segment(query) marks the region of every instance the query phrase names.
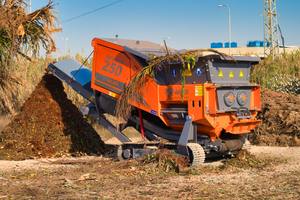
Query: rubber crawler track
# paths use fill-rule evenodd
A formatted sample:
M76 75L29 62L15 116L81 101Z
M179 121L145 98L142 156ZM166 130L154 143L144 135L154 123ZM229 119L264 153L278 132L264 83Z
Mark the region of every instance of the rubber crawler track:
M205 153L202 146L196 143L188 143L188 147L191 151L193 157L192 162L190 168L195 168L201 166L205 161Z

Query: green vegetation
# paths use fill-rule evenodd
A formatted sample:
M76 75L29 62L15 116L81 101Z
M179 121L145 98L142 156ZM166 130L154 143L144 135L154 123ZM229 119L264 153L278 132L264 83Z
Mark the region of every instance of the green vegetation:
M45 69L50 60L46 58L39 58L37 62L33 63L22 57L17 57L12 62L12 67L6 71L11 75L9 76L13 78L18 81L14 81L6 80L5 87L0 87L0 116L9 116L11 117L16 114L19 110L21 106L28 98L30 94L35 88L38 83L45 72Z
M259 65L253 66L251 69L251 82L257 83L261 85L265 88L268 88L277 92L283 92L287 93L300 94L300 90L297 88L300 84L299 77L300 79L300 51L298 50L288 54L283 54L279 57L275 57L274 59L270 56L262 60Z

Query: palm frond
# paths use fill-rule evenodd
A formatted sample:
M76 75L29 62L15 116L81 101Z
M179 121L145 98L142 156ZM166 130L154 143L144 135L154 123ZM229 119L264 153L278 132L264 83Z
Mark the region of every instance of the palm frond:
M119 127L119 125L123 120L127 121L131 113L132 109L131 103L134 99L134 96L138 93L144 94L145 93L140 91L144 90L146 78L148 76L153 77L157 71L157 67L161 64L167 63L167 69L169 69L169 62L178 62L182 64L182 68L181 72L183 81L182 92L185 86L185 78L184 71L186 67L186 62L185 58L189 57L193 57L202 56L202 52L210 52L221 55L226 58L231 59L235 62L237 61L230 56L226 54L220 52L214 49L207 48L205 49L197 49L191 50L181 53L175 53L171 54L167 49L167 46L165 45L166 50L164 52L167 54L163 56L149 55L148 65L135 74L121 95L119 99L116 107L117 127ZM182 98L184 93L183 91Z
M49 53L56 51L56 46L54 40L52 39L52 35L60 31L62 28L58 28L59 22L55 14L59 14L57 13L54 8L53 0L50 0L48 4L40 9L33 12L29 14L27 12L27 4L22 0L0 0L0 33L1 31L0 40L0 52L2 53L0 57L0 70L4 70L4 69L15 56L19 55L24 57L31 61L38 56L41 46ZM27 52L31 52L30 56Z

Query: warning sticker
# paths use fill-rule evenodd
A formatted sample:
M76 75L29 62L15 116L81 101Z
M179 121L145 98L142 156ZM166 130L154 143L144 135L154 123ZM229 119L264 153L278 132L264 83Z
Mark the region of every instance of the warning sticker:
M176 77L177 76L177 72L174 68L171 72L173 77Z
M113 97L117 96L116 95L115 93L111 92L109 92L109 95Z
M224 77L221 69L218 76L219 77Z
M232 70L231 70L229 74L229 78L234 78L234 76Z
M192 76L192 73L190 69L185 69L185 76Z
M195 96L203 96L203 86L195 86Z
M93 101L93 97L92 95L89 99L89 100Z
M244 77L244 75L241 69L239 76L240 77Z
M199 68L196 69L196 73L199 77L202 73L202 70Z

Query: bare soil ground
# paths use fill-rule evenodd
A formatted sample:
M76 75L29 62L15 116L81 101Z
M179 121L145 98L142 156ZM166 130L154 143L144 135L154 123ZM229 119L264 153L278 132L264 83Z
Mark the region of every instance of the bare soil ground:
M153 199L299 199L300 191L299 164L300 158L298 113L300 109L300 101L298 96L276 93L266 90L262 92L262 111L257 118L262 120L262 124L250 134L250 140L253 144L265 146L253 146L251 155L242 152L237 158L229 159L224 158L209 160L201 167L194 169L186 168L177 173L169 162L168 157L164 160L151 160L152 158L119 162L111 156L114 145L105 145L97 133L82 116L63 91L62 83L50 74L46 74L28 100L22 107L21 111L4 129L0 135L0 179L0 199L134 199L138 198ZM114 144L116 140L112 139L106 143Z
M242 161L227 163L226 159L218 160L208 160L203 167L195 169L187 169L183 172L179 173L172 171L167 172L159 169L150 164L146 166L142 160L134 160L119 162L115 162L112 158L98 157L62 158L30 160L20 161L0 161L0 199L114 199L226 199L299 199L300 189L299 147L267 147L253 146L253 154L261 158L253 159L253 162L259 162L262 164L249 167L237 165ZM252 159L248 157L245 159L241 158L241 160Z

